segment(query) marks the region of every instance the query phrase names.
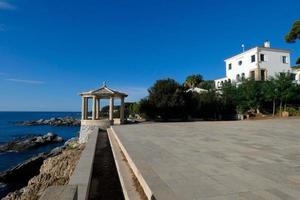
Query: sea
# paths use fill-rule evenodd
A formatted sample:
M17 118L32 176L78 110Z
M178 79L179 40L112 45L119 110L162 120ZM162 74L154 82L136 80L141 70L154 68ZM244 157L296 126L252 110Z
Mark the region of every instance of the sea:
M69 116L75 118L80 118L80 112L0 112L0 145L4 143L8 142L16 138L29 135L42 135L46 134L50 132L54 133L62 137L66 140L78 136L80 127L54 126L42 125L44 126L23 126L17 125L17 122L27 121L30 120L49 119L53 117L64 117ZM48 152L52 149L63 144L52 144L46 146L17 153L16 152L0 153L0 172L4 171L17 165L30 158L43 152Z

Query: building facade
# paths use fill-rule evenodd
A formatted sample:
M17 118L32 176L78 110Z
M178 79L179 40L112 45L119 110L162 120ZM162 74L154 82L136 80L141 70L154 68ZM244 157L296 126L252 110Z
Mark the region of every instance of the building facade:
M215 80L215 85L217 89L221 88L224 83L227 82L238 84L244 79L252 78L253 79L259 81L268 79L269 76L275 77L276 73L285 72L292 72L290 61L290 50L278 48L271 48L270 42L266 41L262 47L257 46L241 53L226 59L225 58L226 70L226 77Z

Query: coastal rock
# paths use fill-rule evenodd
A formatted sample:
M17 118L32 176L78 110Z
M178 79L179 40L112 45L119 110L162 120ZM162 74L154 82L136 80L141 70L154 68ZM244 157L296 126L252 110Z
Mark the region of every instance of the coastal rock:
M23 181L24 183L24 180L23 180L25 178L25 181L28 181L28 179L26 180L25 176L30 177L31 177L37 174L40 167L43 162L43 161L47 156L46 154L42 153L38 155L29 159L22 163L18 165L17 166L5 171L5 172L0 173L0 182L4 183L8 184L6 183L18 182L18 183ZM23 177L23 179L22 178L20 177Z
M3 200L37 200L49 186L54 185L63 185L68 183L70 176L71 176L80 157L81 152L85 146L78 144L76 148L72 148L65 145L63 150L57 153L57 149L51 153L56 152L55 156L53 154L44 161L40 168L38 176L35 176L29 180L27 186L16 191L8 194Z
M30 121L19 122L17 123L18 125L27 126L47 125L54 126L80 126L80 121L81 120L70 117L58 118L53 117L49 119L42 119Z
M55 143L59 143L64 141L65 140L61 137L53 133L49 133L43 136L28 136L21 138L16 139L10 142L0 145L0 153L7 152L18 152L26 150L32 148L36 148L41 146L44 145Z

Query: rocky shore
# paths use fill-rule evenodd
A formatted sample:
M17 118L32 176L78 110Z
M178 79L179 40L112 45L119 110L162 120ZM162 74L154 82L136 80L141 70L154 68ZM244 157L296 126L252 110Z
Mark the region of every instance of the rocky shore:
M62 147L58 147L54 149L48 154L42 154L25 162L11 170L3 174L0 174L0 182L7 185L18 184L24 179L24 176L27 176L26 182L23 186L19 186L17 190L8 194L3 200L37 200L41 196L45 189L52 185L63 185L68 183L69 179L72 174L79 159L81 152L85 146L78 143L78 139L71 139L65 143ZM22 187L27 184L27 186Z
M24 151L29 149L36 148L41 146L50 144L55 143L59 143L64 141L65 140L61 137L53 133L48 133L48 134L41 136L29 136L18 138L10 142L0 145L0 153L9 152L17 152Z
M18 122L17 125L26 126L33 126L42 125L59 126L80 126L80 121L81 120L70 117L63 117L65 118L57 117L59 118L52 117L54 118L46 119L42 119L30 121Z

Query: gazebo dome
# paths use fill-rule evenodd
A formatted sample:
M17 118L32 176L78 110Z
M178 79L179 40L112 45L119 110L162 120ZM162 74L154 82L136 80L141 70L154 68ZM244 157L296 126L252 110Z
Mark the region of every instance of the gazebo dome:
M128 95L124 93L108 88L106 85L102 86L101 88L85 92L80 93L80 96L95 96L103 98L117 97L118 98L127 97Z

